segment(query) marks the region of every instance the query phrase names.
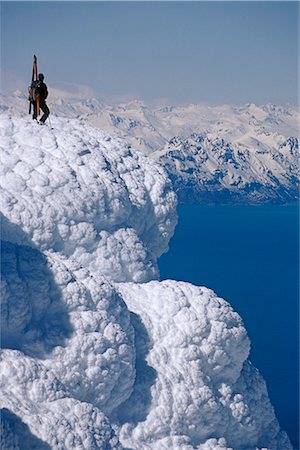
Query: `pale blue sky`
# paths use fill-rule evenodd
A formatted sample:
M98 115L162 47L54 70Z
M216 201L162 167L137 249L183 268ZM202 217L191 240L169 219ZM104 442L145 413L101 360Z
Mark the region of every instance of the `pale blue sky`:
M237 103L254 102L259 104L267 102L297 104L298 56L299 6L298 2L1 2L1 48L2 90L26 86L30 83L33 52L38 55L39 69L44 73L47 84L55 86L66 82L87 85L104 97L122 97L128 95L150 101L161 98L169 98L171 103L201 102L216 103Z

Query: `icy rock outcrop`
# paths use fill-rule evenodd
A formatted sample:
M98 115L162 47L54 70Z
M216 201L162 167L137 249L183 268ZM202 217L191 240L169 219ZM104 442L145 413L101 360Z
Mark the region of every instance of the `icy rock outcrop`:
M176 199L163 169L138 153L134 153L124 143L80 122L52 117L53 130L4 113L1 117L0 132L2 138L0 187L2 220L2 346L0 367L2 420L1 431L5 449L21 449L23 444L31 449L78 450L130 448L134 450L199 450L218 449L253 450L264 447L274 450L291 449L288 438L280 428L269 400L264 382L255 368L248 362L249 342L241 319L226 302L207 289L173 281L158 282L157 257L166 250L176 222Z
M130 283L120 284L119 288L131 312L140 320L134 319L133 323L140 342L137 346L137 376L132 396L119 410L121 427L120 438L122 443L131 448L146 448L150 441L152 449L185 448L183 442L193 448L228 448L217 445L217 439L210 447L209 439L213 436L226 442L228 446L237 449L241 448L254 449L258 446L273 449L290 448L286 434L281 432L268 396L265 384L258 372L247 360L249 352L249 340L241 319L224 300L217 297L212 290L202 287L197 287L187 283L168 280L163 282L153 281L142 285ZM180 441L177 430L181 431Z

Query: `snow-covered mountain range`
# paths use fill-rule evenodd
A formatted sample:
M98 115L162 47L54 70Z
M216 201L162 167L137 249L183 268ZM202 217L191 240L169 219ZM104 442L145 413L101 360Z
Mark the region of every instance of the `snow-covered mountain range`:
M168 172L180 200L185 203L248 203L252 204L268 202L276 203L292 201L298 199L299 189L298 140L293 137L287 139L280 137L278 141L277 149L271 147L267 149L258 147L252 150L248 147L227 142L218 137L213 138L206 134L198 134L194 133L187 139L176 138L171 139L163 150L155 153Z
M277 106L270 104L259 106L252 104L241 106L214 106L194 105L152 108L139 101L133 101L111 107L96 99L81 100L69 98L66 99L55 97L49 99L53 113L63 117L78 118L93 126L100 128L116 136L124 138L133 148L160 160L169 174L180 201L196 203L243 203L288 202L299 198L299 150L298 146L300 115L298 110L291 106ZM26 97L21 93L16 92L10 99L12 109L23 114L27 110ZM6 98L5 105L9 103Z
M176 224L176 196L165 170L158 162L131 149L124 141L111 137L107 132L88 126L84 120L51 117L53 128L38 125L28 117L17 117L5 108L0 117L1 197L2 232L1 261L1 319L2 347L0 360L1 441L3 450L36 449L73 450L114 449L151 450L255 450L259 448L283 450L292 448L286 434L280 427L269 399L265 381L248 359L250 343L242 320L226 301L220 298L210 289L172 280L159 282L157 259L166 250Z

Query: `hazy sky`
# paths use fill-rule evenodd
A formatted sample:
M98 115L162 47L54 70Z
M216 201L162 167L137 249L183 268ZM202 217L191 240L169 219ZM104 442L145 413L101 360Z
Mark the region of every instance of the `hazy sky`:
M74 83L88 86L104 97L115 97L130 96L150 100L169 98L171 103L186 102L235 103L254 102L258 104L268 102L297 104L298 57L299 7L297 2L270 2L1 2L1 54L2 90L26 88L30 82L33 52L37 54L39 70L44 73L46 82L51 87L66 83Z

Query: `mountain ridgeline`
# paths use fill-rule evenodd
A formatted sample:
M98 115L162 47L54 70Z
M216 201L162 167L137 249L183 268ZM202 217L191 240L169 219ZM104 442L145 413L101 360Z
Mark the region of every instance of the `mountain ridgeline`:
M88 124L125 139L131 146L163 164L171 179L180 202L184 203L225 204L249 204L286 203L297 200L299 196L298 144L300 115L298 110L291 105L281 106L270 104L259 106L252 104L237 106L224 105L218 106L197 105L171 106L152 108L137 100L112 106L104 103L95 98L84 100L73 97L70 92L66 98L61 98L61 92L53 90L50 98L53 114L63 117L77 118ZM10 109L23 114L25 97L20 92L16 92L11 99L9 108L7 99L1 96L0 109Z
M221 203L246 203L251 204L274 203L284 203L296 200L298 196L299 183L297 162L298 154L298 139L293 137L285 140L279 145L278 149L272 149L258 148L251 150L244 146L227 142L221 138L211 138L204 134L193 133L187 140L176 137L170 140L158 157L166 169L172 181L181 203L206 203L210 204Z

